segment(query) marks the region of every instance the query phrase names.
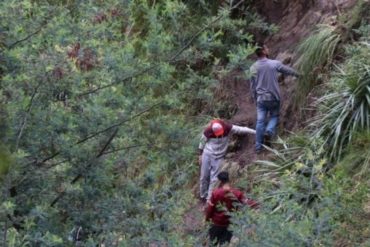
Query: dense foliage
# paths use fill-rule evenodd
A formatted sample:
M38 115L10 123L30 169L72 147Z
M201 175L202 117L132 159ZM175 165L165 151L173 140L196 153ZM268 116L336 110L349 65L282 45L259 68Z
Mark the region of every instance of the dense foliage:
M0 170L0 246L200 246L208 233L205 224L189 233L184 226L184 215L195 203L192 189L198 177L196 153L199 132L210 117L230 117L228 102L219 102L214 93L219 86L218 81L236 70L247 69L251 62L247 58L253 51L251 32L269 33L277 30L252 11L251 1L110 0L106 1L52 0L5 0L0 3ZM348 45L339 62L334 59L343 35L333 28L317 30L302 46L302 57L311 58L301 63L303 90L301 100L318 84L318 78L309 73L318 69L330 80L320 82L320 96L314 105L316 117L305 132L278 142L270 161L262 161L237 171L236 185L253 188L253 197L261 202L261 208L255 212L245 208L235 214L233 228L237 246L366 246L369 242L369 143L369 39L369 26L365 22L355 33L359 37Z
M195 160L197 136L208 115L219 116L211 91L217 86L217 79L232 70L247 65L246 57L253 52L248 26L256 15L249 12L244 2L230 4L177 1L148 1L144 0L122 1L34 1L9 1L0 3L1 29L1 109L6 115L2 124L2 151L8 158L0 163L2 184L0 220L2 243L9 246L61 246L72 245L77 232L85 246L105 245L138 246L159 243L189 247L196 240L191 236L184 236L181 229L182 213L193 200L189 189L198 170ZM255 23L252 28L258 28L259 23ZM267 32L269 26L261 25Z
M325 68L331 65L333 58L335 50L337 46L340 41L340 35L334 26L324 25L318 28L314 33L300 44L298 51L301 55L298 61L298 69L302 75L299 81L299 85L298 86L300 90L297 90L297 95L295 96L296 104L302 104L307 96L311 91L318 83L320 75L325 73Z
M330 93L323 96L317 100L316 104L320 109L321 114L317 115L316 119L313 123L316 135L325 137L325 144L327 144L331 158L340 159L343 149L353 138L356 132L370 130L370 66L368 58L370 53L370 49L369 44L359 44L348 47L348 59L342 66L337 69L338 71L327 85Z

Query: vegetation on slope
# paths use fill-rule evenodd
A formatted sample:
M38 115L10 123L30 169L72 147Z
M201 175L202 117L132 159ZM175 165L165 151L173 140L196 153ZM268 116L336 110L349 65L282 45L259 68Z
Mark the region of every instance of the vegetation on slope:
M370 48L368 37L364 35L360 39L347 45L345 57L342 63L335 65L335 70L326 75L330 80L319 87L321 95L315 103L315 117L306 132L300 135L292 136L285 141L279 140L277 144L279 150L271 150L275 153L273 160L256 162L259 168L247 170L246 175L240 180L247 179L253 182L255 196L262 199L264 206L260 212L251 212L247 209L236 218L234 228L236 234L239 238L240 246L364 246L370 245L368 236L370 227L369 220L369 198L370 194L369 185L369 142L370 84L368 77L369 68L368 60ZM364 22L360 29L365 35L370 26ZM314 52L307 49L307 53Z
M302 76L300 78L297 88L299 88L295 97L296 104L302 104L302 102L315 86L317 85L318 75L325 73L325 67L330 66L333 60L334 53L337 46L340 41L340 35L334 26L326 25L321 26L311 35L303 42L299 45L298 51L301 55L298 61L298 70Z
M0 220L1 242L4 246L74 246L77 231L82 228L79 241L82 246L167 246L195 246L200 244L206 231L186 235L182 228L184 212L195 202L190 189L197 176L198 168L194 157L200 128L210 116L224 117L215 102L212 92L217 86L216 78L236 68L247 67L251 63L245 58L253 52L252 38L248 31L257 28L267 31L274 30L249 11L248 4L241 2L238 9L217 2L160 0L104 1L17 1L5 0L0 3L0 56L1 94L0 98L1 128L0 174L1 190ZM239 239L238 246L349 246L368 245L369 227L367 205L369 201L369 93L368 66L369 40L361 39L348 46L348 53L343 61L331 75L331 80L323 86L324 95L319 99L316 110L322 122L314 122L308 132L281 142L273 160L239 170L240 176L235 183L253 188L253 196L263 204L259 211L242 210L234 217L233 234ZM317 55L319 66L333 67L333 54L338 36L331 32L317 33L310 38L317 44L304 51ZM314 37L330 41L324 51ZM365 22L360 29L364 38L370 29Z
M347 59L345 63L336 69L338 70L333 76L331 80L327 85L327 89L328 93L322 96L317 100L316 104L320 110L316 117L315 121L312 123L315 135L325 138L325 144L328 149L330 157L338 160L341 157L344 147L350 143L354 136L358 132L370 130L370 64L368 58L370 54L370 47L368 43L361 43L347 47Z
M77 230L82 229L79 235L84 246L103 244L107 246L142 246L165 243L171 246L190 246L198 242L194 236L184 235L181 227L183 212L193 200L189 187L193 181L198 169L195 159L197 140L201 127L207 120L209 115L218 116L218 109L208 103L212 101L212 91L216 86L220 67L231 61L226 70L233 70L252 53L251 36L247 31L251 19L238 17L252 15L242 1L233 5L217 5L216 15L210 10L213 4L196 1L148 1L144 0L122 1L49 1L39 0L9 1L0 2L1 30L1 110L7 114L1 126L1 141L10 151L13 161L6 161L6 171L2 163L1 206L0 214L1 244L9 246L73 246ZM237 6L243 14L234 14Z

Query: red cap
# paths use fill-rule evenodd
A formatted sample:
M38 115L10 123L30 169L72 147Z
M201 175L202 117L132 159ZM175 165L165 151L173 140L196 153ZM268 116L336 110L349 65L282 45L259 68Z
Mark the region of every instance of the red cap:
M224 128L220 121L216 120L214 120L211 122L211 126L212 130L216 137L222 136L224 133Z

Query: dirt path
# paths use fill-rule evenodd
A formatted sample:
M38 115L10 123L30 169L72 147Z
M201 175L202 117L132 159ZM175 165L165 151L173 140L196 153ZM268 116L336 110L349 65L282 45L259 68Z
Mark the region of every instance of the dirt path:
M268 0L266 1L256 1L256 7L259 13L263 16L271 23L273 23L279 27L279 31L271 37L263 37L258 34L255 35L257 39L263 39L270 49L272 58L277 59L290 66L295 67L295 62L297 58L294 51L298 43L305 37L314 30L315 26L319 23L331 22L336 19L336 15L354 6L358 0L338 0L334 1L318 0L299 0L295 1L285 0ZM256 108L250 96L249 83L244 78L243 71L236 71L220 82L220 90L227 95L228 103L235 106L237 108L235 115L229 120L234 124L255 128L256 112ZM283 135L302 128L304 123L293 107L292 97L294 93L296 83L295 79L287 78L281 81L280 86L282 97L282 104L280 116L279 135ZM255 141L254 136L247 136L233 140L233 146L231 152L227 157L231 162L237 162L241 168L245 166L250 165L257 159L264 159L264 155L257 157L254 151L254 145ZM184 216L184 232L187 234L197 235L204 234L204 215L203 213L204 205L198 202L191 206ZM198 191L198 185L194 185L193 192ZM205 242L198 245L200 246L205 245Z

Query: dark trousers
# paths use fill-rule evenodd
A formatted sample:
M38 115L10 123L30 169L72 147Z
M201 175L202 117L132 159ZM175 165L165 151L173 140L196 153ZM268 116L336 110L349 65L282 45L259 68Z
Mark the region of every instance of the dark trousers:
M230 241L232 237L232 232L228 230L228 227L224 226L220 226L212 225L209 230L210 242L210 246L217 246L217 244L224 244L230 242Z

